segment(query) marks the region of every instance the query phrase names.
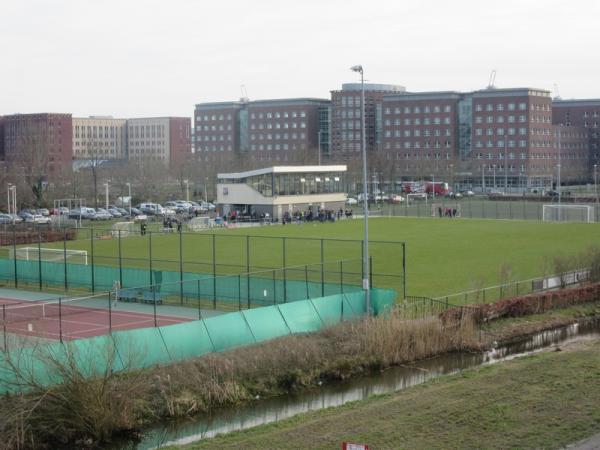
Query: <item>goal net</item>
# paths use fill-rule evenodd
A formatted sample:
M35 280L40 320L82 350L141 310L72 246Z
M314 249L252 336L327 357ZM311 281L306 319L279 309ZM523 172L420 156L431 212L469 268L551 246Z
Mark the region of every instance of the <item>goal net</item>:
M446 203L447 204L437 203L431 203L431 217L461 217L461 203L452 204Z
M587 205L565 204L557 205L559 204L543 204L543 221L577 222L594 222L594 207Z
M136 224L130 220L126 222L118 222L112 225L111 229L111 233L113 237L126 237L136 233Z
M188 229L191 231L200 231L208 229L214 227L214 222L208 217L196 217L191 219L188 225Z
M10 250L11 258L16 259L31 261L61 262L65 262L88 265L88 253L84 250L66 250L62 249L30 247L22 247L15 250L17 251Z

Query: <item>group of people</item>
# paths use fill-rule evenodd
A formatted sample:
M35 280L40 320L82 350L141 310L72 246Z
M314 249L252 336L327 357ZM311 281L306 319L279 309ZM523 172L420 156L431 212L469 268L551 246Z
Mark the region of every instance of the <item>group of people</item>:
M440 207L438 207L438 213L439 217L449 217L453 218L456 217L457 213L457 209L455 208L444 208Z
M172 232L173 230L173 224L175 223L177 227L177 231L180 232L182 231L182 221L177 219L172 218L168 216L166 216L163 221L163 231Z

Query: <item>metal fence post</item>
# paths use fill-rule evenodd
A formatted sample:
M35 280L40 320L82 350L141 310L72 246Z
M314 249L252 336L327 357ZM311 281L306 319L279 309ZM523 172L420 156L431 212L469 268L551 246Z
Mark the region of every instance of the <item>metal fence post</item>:
M41 292L42 288L42 273L41 252L41 235L38 230L38 273L39 289Z
M308 281L308 265L305 265L305 281L306 297L307 299L310 298L309 288Z
M321 296L323 297L325 296L324 269L324 241L321 237L320 244L320 252L321 272Z
M16 227L13 223L13 249L14 269L14 278L15 288L18 288L18 270L16 246Z
M150 283L149 283L152 287L153 283L153 274L152 253L152 233L150 230L148 233L149 254L149 277Z
M156 302L156 287L157 286L153 285L151 287L153 295L153 310L154 322L154 326L157 327L158 325L157 317Z
M7 338L6 319L6 309L5 311L6 305L2 303L2 307L3 327L4 347L4 351L6 352L8 351Z
M112 306L111 291L109 291L108 294L108 303L109 321L108 319L109 325L109 334L113 333L112 332ZM113 294L114 296L115 302L118 301L118 292L116 289Z
M123 286L123 276L122 257L121 236L121 230L118 230L118 246L119 266L119 280L120 286Z
M179 243L180 275L180 304L183 305L183 235L182 228L183 227L179 226Z
M59 312L59 340L62 344L63 341L62 328L62 299L60 296L58 300Z
M250 237L248 234L246 237L246 262L247 294L247 306L249 310L251 306L250 293L250 274L249 276L250 270Z
M95 273L94 260L94 237L93 228L91 228L90 233L90 238L91 264L91 279L92 293L96 292L95 291Z
M283 302L285 303L287 300L287 289L286 268L286 239L284 236L282 239L283 252L282 256L283 262Z
M201 292L200 279L198 279L197 282L197 292L198 310L198 316L200 320L202 318L201 309Z
M216 296L217 292L216 281L216 235L212 233L212 252L213 274L213 306L215 310L216 308Z
M241 276L242 275L238 274L238 307L241 312L242 307L241 304Z
M66 229L63 234L63 249L64 269L64 283L65 293L68 289L68 285L67 262L67 252L66 237L67 239L66 233Z
M373 267L372 256L370 256L369 259L369 288L372 289L373 287Z
M340 293L343 294L343 260L340 260Z
M402 244L402 259L403 279L403 297L406 298L406 288L407 284L406 279L406 244L404 241Z
M277 302L276 297L276 269L274 269L273 272L273 302L274 306Z

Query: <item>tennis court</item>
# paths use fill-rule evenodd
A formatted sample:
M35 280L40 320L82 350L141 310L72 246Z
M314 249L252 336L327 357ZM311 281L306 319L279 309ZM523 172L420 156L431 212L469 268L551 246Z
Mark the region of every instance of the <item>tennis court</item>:
M116 331L176 324L191 321L193 317L186 317L150 312L146 312L131 310L132 306L119 304L110 300L106 294L76 298L60 298L48 299L47 294L37 297L34 292L28 299L29 292L16 298L7 296L7 292L0 292L0 320L6 340L7 334L15 334L25 336L32 336L54 340L70 340L103 335Z

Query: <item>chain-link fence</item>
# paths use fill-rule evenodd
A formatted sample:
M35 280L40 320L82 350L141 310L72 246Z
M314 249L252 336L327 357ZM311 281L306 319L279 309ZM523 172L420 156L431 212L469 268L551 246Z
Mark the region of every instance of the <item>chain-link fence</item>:
M282 279L285 286L289 277L325 278L337 277L338 269L314 271L315 264L326 267L328 261L359 261L363 259L363 243L359 240L329 239L221 234L214 233L131 231L83 228L79 229L64 229L58 234L47 235L39 232L22 237L14 230L0 234L5 244L0 249L1 280L16 287L54 288L69 291L73 290L106 291L117 281L122 288L156 284L158 276L161 282L180 282L180 302L185 301L184 282L189 279L245 274L272 270L276 280ZM362 274L362 264L353 269L342 268L341 272L348 279L363 279L369 276L378 287L395 289L402 296L406 291L406 270L405 243L370 241L370 252L372 259L370 274ZM289 270L284 268L307 266L308 274L299 273L302 269ZM288 295L289 290L278 288L282 295Z
M454 217L480 219L525 220L534 220L539 221L551 219L557 221L550 215L544 216L544 205L558 205L558 200L538 201L513 197L484 198L478 197L468 197L457 199L440 196L434 198L410 199L398 204L382 203L369 205L369 214L373 216L408 217L427 217L450 218ZM560 221L573 221L577 222L600 221L600 205L595 202L575 202L565 200L561 203L563 212L560 216ZM354 207L355 214L362 214L362 209L360 205ZM575 208L568 208L574 205L586 206L592 209L579 207Z

